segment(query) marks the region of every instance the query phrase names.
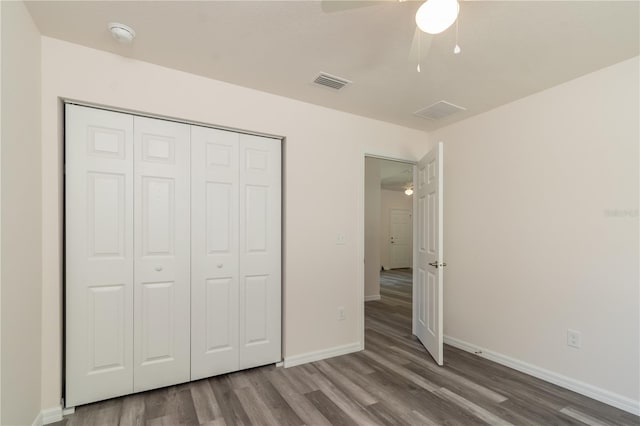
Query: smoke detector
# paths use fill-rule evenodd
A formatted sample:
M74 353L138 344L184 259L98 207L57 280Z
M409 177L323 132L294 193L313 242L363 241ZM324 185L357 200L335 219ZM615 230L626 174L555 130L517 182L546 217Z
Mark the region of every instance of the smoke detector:
M119 23L109 23L108 26L109 30L114 38L119 42L125 44L130 44L133 40L136 34L134 30L130 27L126 25Z

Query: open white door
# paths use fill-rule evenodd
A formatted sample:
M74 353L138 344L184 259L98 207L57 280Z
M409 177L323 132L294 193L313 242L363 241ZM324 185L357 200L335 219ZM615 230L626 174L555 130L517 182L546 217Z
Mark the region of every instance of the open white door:
M443 261L443 145L441 141L418 162L416 188L417 234L417 252L414 270L414 287L413 296L414 318L414 333L439 365L443 365L443 267L446 265Z

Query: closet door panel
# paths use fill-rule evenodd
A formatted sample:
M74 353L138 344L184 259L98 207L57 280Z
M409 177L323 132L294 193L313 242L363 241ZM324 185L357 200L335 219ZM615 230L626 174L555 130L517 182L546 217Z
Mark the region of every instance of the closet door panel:
M192 318L191 349L191 380L239 370L238 335L238 267L238 210L239 206L238 191L239 137L237 133L195 126L191 127L192 142L192 232L191 236L192 292L191 310Z
M135 173L135 238L134 345L134 391L141 391L188 381L190 364L190 249L189 245L190 225L189 209L190 199L190 130L188 125L166 121L139 117L134 118Z
M66 105L65 148L66 170L65 182L66 236L66 406L74 406L133 392L133 118L129 115L73 105Z
M281 357L281 140L249 135L240 135L240 312L240 368L248 368L280 361Z

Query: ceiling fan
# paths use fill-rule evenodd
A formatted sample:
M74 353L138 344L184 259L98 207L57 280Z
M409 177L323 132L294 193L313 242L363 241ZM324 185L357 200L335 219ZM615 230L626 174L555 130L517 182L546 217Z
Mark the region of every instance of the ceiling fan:
M416 71L420 72L421 53L426 46L427 53L430 48L433 37L428 37L424 48L422 45L423 34L436 35L441 33L456 23L456 42L453 51L454 54L459 54L461 49L458 43L458 39L457 34L458 30L457 26L460 7L458 0L426 0L418 9L415 16L416 28L409 53L409 60L417 63ZM323 11L330 13L380 4L380 2L349 1L324 0L321 2ZM408 0L395 0L399 2L404 2Z

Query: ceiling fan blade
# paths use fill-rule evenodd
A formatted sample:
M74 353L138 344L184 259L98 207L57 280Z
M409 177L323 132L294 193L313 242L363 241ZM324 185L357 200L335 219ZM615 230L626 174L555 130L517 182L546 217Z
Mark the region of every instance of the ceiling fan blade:
M410 63L417 63L419 59L419 54L420 46L422 41L421 36L422 33L416 25L415 30L410 47L409 52L408 59Z
M431 48L433 37L432 35L424 33L416 26L408 57L409 63L413 65L424 64Z
M390 0L367 1L349 0L320 0L321 10L325 13L332 13L341 12L349 10L378 5L383 4Z

